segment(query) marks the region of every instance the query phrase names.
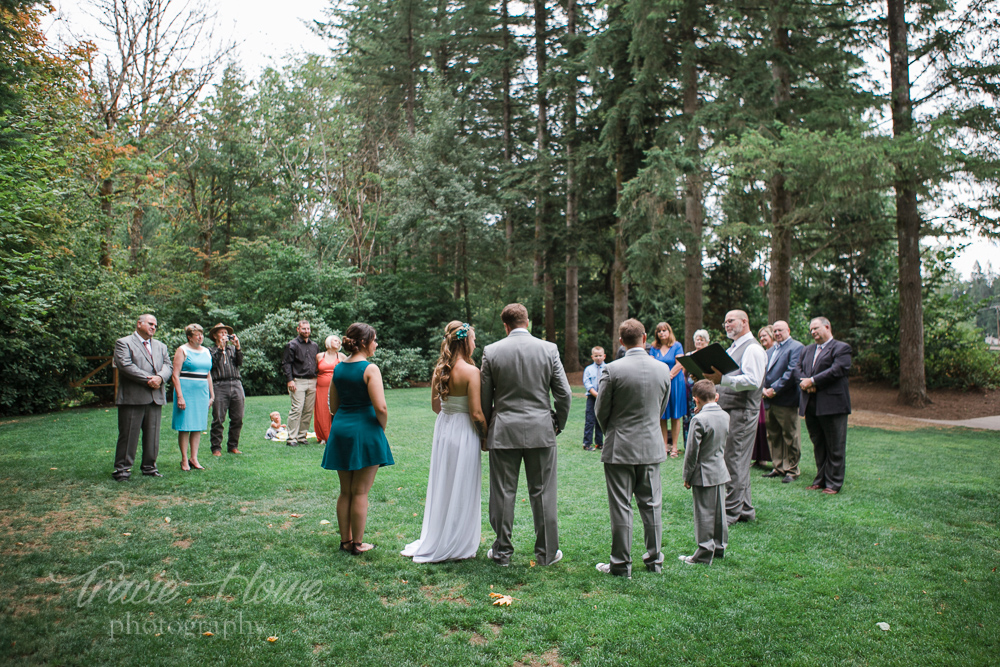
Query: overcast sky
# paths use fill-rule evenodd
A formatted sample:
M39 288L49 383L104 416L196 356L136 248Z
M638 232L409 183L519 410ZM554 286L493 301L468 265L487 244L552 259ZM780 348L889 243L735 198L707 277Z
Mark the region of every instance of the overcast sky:
M209 0L217 15L216 38L236 42L236 58L249 78L256 78L265 66L279 65L292 56L307 53L324 53L329 46L305 25L312 20L324 20L324 10L330 6L330 0ZM75 35L82 38L91 34L96 27L84 8L89 3L85 0L53 0L56 12L47 24L47 32L51 39L57 39L69 27ZM994 271L1000 271L1000 244L977 238L967 239L971 245L954 261L954 267L961 276L968 278L976 261L985 269L990 262ZM178 6L185 6L185 0L175 0Z

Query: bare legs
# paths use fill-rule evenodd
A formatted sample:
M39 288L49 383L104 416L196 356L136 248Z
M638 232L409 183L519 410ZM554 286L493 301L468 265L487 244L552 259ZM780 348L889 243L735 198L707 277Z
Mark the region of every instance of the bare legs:
M199 469L203 468L198 461L197 456L201 433L200 431L190 432L184 432L182 431L178 433L178 442L181 454L181 469L187 471L192 468ZM188 455L189 444L190 446L190 458Z
M368 494L373 484L375 476L379 466L375 465L355 471L337 471L340 481L340 492L337 502L337 515L342 545L352 543L355 551L362 552L374 548L369 544L363 544L362 539L364 534L367 517L368 505Z
M667 455L672 458L676 458L678 454L678 445L681 435L682 419L661 419L660 422L661 433ZM673 447L668 443L668 431L672 439Z

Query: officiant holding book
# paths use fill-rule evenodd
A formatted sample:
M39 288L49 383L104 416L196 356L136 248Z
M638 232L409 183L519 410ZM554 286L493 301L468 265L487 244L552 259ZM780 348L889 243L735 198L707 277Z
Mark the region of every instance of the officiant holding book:
M724 325L727 335L733 342L726 351L737 368L733 369L712 367L711 372L704 372L705 378L714 382L719 396L718 404L730 417L729 432L725 448L725 460L731 479L726 488L726 512L728 525L741 521L749 522L755 520L755 510L752 504L750 473L752 449L755 439L767 359L766 352L751 332L747 314L739 309L726 313Z

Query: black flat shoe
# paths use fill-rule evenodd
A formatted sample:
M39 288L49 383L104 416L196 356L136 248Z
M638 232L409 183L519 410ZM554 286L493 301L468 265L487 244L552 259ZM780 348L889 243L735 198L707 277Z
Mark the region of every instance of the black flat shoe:
M365 553L374 549L375 545L371 544L367 544L362 542L351 542L351 548L350 553L356 556ZM363 549L360 547L368 547Z
M345 541L341 541L339 549L340 551L351 552L353 551L351 547L354 543L350 540Z
M192 463L191 468L191 469L198 470L204 470L206 469L202 466L194 465Z

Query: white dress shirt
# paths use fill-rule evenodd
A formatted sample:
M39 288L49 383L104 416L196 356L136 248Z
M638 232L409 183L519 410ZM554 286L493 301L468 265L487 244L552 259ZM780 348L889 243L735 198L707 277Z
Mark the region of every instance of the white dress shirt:
M741 362L740 374L734 375L723 375L719 385L730 387L735 391L751 391L759 388L763 385L767 361L766 351L760 345L750 345L755 340L753 334L749 332L732 342L733 343L727 351L731 357L734 352L744 345L751 346L744 352Z

